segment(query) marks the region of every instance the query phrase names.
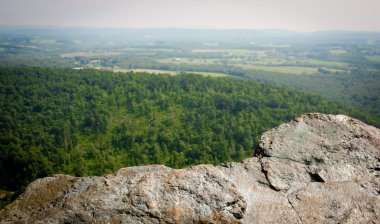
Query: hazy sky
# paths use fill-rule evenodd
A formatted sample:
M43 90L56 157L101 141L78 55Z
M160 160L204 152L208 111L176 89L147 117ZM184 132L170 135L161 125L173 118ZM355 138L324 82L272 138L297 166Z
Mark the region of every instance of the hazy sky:
M241 28L264 29L284 29L298 31L341 30L380 31L380 0L0 0L0 25L21 25L66 26L117 27L169 27L202 28Z

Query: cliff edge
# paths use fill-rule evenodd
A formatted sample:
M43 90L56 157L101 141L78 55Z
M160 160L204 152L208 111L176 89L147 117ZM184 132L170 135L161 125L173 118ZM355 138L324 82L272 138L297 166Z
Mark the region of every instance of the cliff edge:
M314 113L305 115L264 133L256 150L256 155L239 163L227 163L216 166L210 165L200 165L182 169L173 169L160 165L122 168L116 174L97 177L76 177L61 175L39 179L31 183L24 193L0 212L0 223L380 223L380 130L349 117L341 115L327 115Z

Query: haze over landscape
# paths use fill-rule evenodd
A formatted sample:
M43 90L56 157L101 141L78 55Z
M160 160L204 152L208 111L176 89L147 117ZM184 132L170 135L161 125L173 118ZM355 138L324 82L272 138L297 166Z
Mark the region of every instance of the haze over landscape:
M83 27L119 27L142 28L217 28L240 29L282 29L296 31L323 31L327 30L366 31L380 31L379 20L380 22L380 2L376 0L254 0L164 0L157 1L151 0L112 0L108 1L98 0L52 0L1 0L0 5L0 25L7 26L60 26Z
M380 0L370 0L149 0L0 0L0 222L107 223L344 223L379 223L380 125Z

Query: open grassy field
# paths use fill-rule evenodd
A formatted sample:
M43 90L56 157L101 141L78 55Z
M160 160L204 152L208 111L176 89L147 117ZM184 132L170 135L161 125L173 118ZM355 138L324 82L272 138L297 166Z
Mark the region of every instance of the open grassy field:
M267 57L259 60L254 60L249 63L244 63L242 59L237 58L229 59L225 59L209 58L205 59L179 58L174 58L160 59L156 61L163 64L172 64L179 65L183 64L192 65L198 65L221 64L219 65L227 64L235 67L240 68L247 70L260 70L280 73L291 74L314 74L318 73L318 67L323 65L313 67L299 66L279 66L286 63L291 63L291 61L284 59L271 57ZM326 63L323 61L316 61L313 63L325 64L324 66L333 68L342 66L344 63L340 64L340 62L332 62L326 61ZM342 71L342 70L337 69L331 72Z
M209 58L205 59L193 58L167 58L165 59L158 59L157 62L165 64L174 64L178 65L181 64L198 65L213 64L218 62L219 60L220 59Z
M205 72L204 72L185 72L191 74L195 74L204 76L213 77L225 77L229 76L229 75L222 73Z
M305 74L314 74L318 73L318 69L316 68L309 67L291 66L258 66L243 64L239 64L241 65L234 65L237 67L242 68L248 70L259 70L272 72L288 74L294 74L298 75Z
M161 63L182 64L202 65L206 64L225 63L233 65L237 63L241 63L248 60L250 64L260 66L286 65L293 64L298 66L305 67L313 66L317 67L321 66L334 68L347 67L348 65L347 63L335 61L328 61L313 59L301 60L303 59L285 57L272 52L268 52L263 50L259 51L240 49L193 49L192 52L194 54L221 53L221 55L228 56L228 58L208 58L204 59L192 58L173 58L161 59L157 61Z
M245 49L193 49L191 52L194 54L202 54L215 53L219 53L223 55L227 55L244 56L255 55L257 51L253 51Z
M176 50L169 48L123 48L118 51L125 52L164 52L162 53L167 52L173 52Z
M247 60L240 58L207 58L203 59L197 58L167 58L165 59L158 59L157 62L164 64L173 64L178 65L182 64L195 65L199 65L218 64L230 64L228 65L240 64ZM260 58L256 60L251 60L250 62L251 64L260 65L280 65L289 61L285 60L285 59L269 57L264 57L266 58Z
M346 72L350 72L351 71L347 71L339 69L326 68L325 70L327 70L329 72L334 73L338 72L342 73Z
M338 49L333 49L335 50L330 50L330 54L335 55L340 55L345 54L348 52L346 50Z
M30 39L30 43L36 44L47 45L52 45L56 43L56 40L52 39L36 38L31 40Z
M251 64L256 65L281 65L287 63L292 63L292 61L283 58L277 57L263 57L252 61Z
M288 64L286 65L293 64L298 66L302 65L309 66L321 67L319 66L328 67L339 68L348 67L348 64L343 62L333 61L326 61L314 59L300 60L296 58L288 58L277 56L263 56L261 57L257 57L257 60L252 61L252 64L257 65L283 65Z
M364 57L366 58L366 59L371 61L374 62L380 63L380 55L372 55L370 56L368 55Z
M93 57L110 56L114 56L122 54L119 52L115 52L109 51L111 52L103 51L105 52L101 51L103 52L73 52L61 54L61 58L69 58L80 57L89 58Z
M301 62L310 65L318 66L333 67L347 67L348 65L347 63L335 61L328 61L312 59L309 59Z

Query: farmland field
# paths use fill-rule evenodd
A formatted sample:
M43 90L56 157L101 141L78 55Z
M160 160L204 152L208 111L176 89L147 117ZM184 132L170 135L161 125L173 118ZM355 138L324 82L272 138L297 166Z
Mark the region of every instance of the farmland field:
M118 51L123 52L147 52L145 51L152 52L174 52L175 50L176 49L166 48L123 48Z
M89 58L94 57L109 56L113 56L120 55L120 52L73 52L69 53L66 53L59 55L63 58L69 58L80 57Z
M218 59L210 58L205 59L193 58L165 58L167 59L162 59L156 60L160 63L165 64L177 64L175 65L184 64L195 65L210 64L214 64L218 62Z
M273 72L289 74L301 75L302 74L315 74L319 71L318 70L317 68L308 67L290 66L260 66L242 65L240 64L235 66L240 67L249 70L259 70Z
M243 56L247 56L255 54L255 51L248 50L244 49L193 49L191 52L195 54L202 54L213 53L217 53L223 55L228 55Z
M229 75L221 73L205 72L185 72L191 74L195 74L204 76L209 77L226 77Z
M365 58L373 62L377 62L380 63L380 55L373 55L371 56L365 56Z
M150 31L143 36L135 37L114 39L114 35L108 40L98 40L79 35L72 39L63 35L56 37L52 36L34 35L21 39L0 39L0 55L2 59L0 66L9 65L51 66L79 68L95 68L100 69L144 72L174 74L178 72L188 72L221 76L228 74L241 76L252 71L275 73L279 75L287 74L300 75L305 74L310 75L330 73L350 73L359 68L363 68L363 64L368 67L368 71L380 69L376 66L380 61L380 56L376 47L363 45L360 49L363 55L358 54L355 60L351 58L351 52L359 52L356 44L348 41L345 45L333 44L327 42L316 45L305 42L298 44L293 42L269 40L254 41L254 35L251 41L242 42L232 39L219 40L215 39L203 40L190 39L185 41L174 38L166 40L170 35L166 33L164 38L159 38L159 34Z
M30 43L36 44L47 45L52 45L56 44L56 40L54 39L49 39L45 38L47 39L41 38L36 38L31 40L30 39Z
M316 66L336 67L347 67L348 65L347 63L335 61L327 61L323 60L309 59L310 60L301 61L302 64L306 64Z

